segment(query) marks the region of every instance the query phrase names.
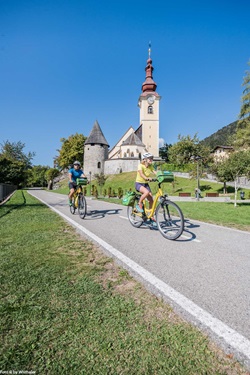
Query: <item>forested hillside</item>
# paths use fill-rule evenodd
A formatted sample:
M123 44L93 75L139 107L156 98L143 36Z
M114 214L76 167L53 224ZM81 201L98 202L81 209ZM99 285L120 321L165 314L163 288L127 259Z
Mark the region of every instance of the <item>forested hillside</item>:
M236 133L237 121L235 121L224 127L220 129L216 132L202 140L201 143L206 146L208 146L211 150L215 147L219 145L226 146L230 146L231 144L231 137Z

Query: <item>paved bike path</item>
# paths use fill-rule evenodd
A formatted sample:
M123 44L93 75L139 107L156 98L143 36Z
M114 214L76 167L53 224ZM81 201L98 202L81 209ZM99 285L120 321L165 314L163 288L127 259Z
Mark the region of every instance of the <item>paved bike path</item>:
M246 358L250 367L250 297L249 293L250 289L250 233L221 227L193 221L186 221L185 231L182 237L176 241L169 241L163 238L157 230L151 230L146 226L139 229L133 228L128 221L125 207L110 203L87 199L88 207L87 217L83 220L76 214L71 216L67 202L67 197L55 193L35 190L30 193L45 202L84 233L97 242L111 255L116 258L142 280L150 288L167 299L180 312L207 331L217 340L221 337L220 342L225 348L235 353L241 358Z

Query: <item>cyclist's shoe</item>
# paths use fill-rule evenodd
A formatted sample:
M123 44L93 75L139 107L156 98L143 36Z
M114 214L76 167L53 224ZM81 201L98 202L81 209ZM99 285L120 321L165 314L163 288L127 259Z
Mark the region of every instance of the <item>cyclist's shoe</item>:
M136 208L137 212L143 213L144 212L143 209L140 208L139 205L136 205Z
M152 218L148 221L150 221L150 225L154 228L157 228L157 224L154 218Z

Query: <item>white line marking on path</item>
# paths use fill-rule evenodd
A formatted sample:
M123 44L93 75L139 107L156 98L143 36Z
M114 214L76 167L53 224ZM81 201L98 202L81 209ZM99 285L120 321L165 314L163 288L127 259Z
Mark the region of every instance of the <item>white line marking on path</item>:
M174 302L199 321L202 325L207 327L220 338L224 339L224 341L238 352L244 355L249 362L250 358L250 341L245 337L227 325L204 310L180 293L172 288L168 285L123 254L119 251L103 240L67 216L45 202L41 199L38 199L74 226L96 242L109 252L111 254L129 267L132 271L136 273L146 281L152 285L163 294Z

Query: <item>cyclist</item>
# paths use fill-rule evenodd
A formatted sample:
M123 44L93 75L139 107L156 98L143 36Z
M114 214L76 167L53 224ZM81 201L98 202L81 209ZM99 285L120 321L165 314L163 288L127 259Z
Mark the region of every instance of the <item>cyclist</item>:
M69 204L71 207L72 203L72 199L75 189L77 185L76 183L76 179L82 177L86 177L83 171L80 167L81 167L81 163L79 161L75 161L73 164L73 168L70 168L68 172L69 174L69 187L70 191L68 196L69 200Z
M135 184L135 189L142 194L141 195L141 196L137 206L136 204L136 210L139 212L143 212L143 207L142 203L146 197L149 202L149 209L153 208L152 207L153 202L153 198L151 190L149 185L146 181L152 181L152 178L148 177L153 173L156 174L156 170L155 172L152 164L153 160L153 156L152 154L147 152L147 153L143 154L141 162L138 167L136 179Z

